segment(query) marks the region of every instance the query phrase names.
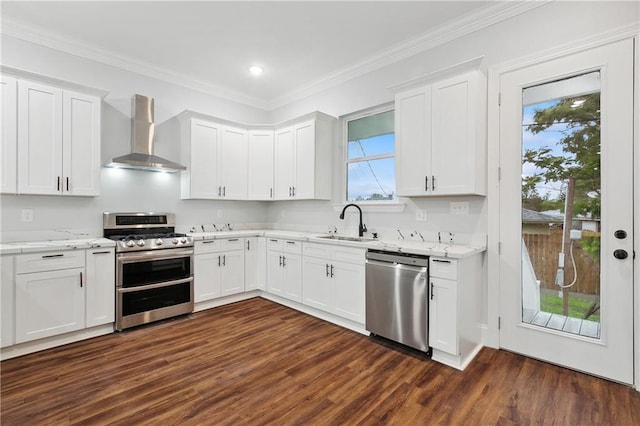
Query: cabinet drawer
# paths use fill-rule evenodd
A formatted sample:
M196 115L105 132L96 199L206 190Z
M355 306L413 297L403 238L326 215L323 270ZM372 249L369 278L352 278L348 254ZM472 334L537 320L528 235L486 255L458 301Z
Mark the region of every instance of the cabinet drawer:
M458 279L457 278L457 260L454 260L446 258L431 257L429 261L429 275L432 277L454 280Z
M275 250L282 251L283 247L283 240L272 238L267 238L267 249L270 250Z
M244 238L233 238L229 239L221 240L221 246L223 249L225 251L244 250Z
M78 250L74 251L54 251L31 254L27 254L16 256L16 274L20 274L38 272L76 268L84 268L85 264L85 250Z
M283 244L283 250L285 253L300 254L302 253L302 242L298 241L289 240L285 240Z
M333 250L332 257L333 260L348 263L364 265L365 263L365 249L352 248L348 247L337 246L333 246Z
M303 255L308 256L322 258L327 259L331 258L332 246L324 244L312 243L303 243Z
M198 255L199 254L215 253L223 250L221 242L225 240L207 240L203 241L196 241L194 245L194 254Z

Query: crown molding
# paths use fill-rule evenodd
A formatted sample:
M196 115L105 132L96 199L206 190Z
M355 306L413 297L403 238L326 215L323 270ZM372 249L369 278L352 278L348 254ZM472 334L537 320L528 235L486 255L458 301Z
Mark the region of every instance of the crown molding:
M267 102L267 109L272 110L320 92L350 80L434 48L438 46L486 28L490 26L527 12L551 2L553 0L527 0L520 2L498 2L493 5L454 21L438 27L410 41L402 43L343 69L327 75L321 79Z
M101 63L126 71L135 73L181 86L228 100L264 110L267 105L265 100L234 91L202 81L187 75L170 71L129 57L115 54L109 51L84 44L76 40L19 23L3 16L0 32L8 36L56 50L69 54Z
M499 2L441 26L409 41L384 50L368 58L325 76L309 84L269 100L255 97L205 82L185 74L178 73L102 49L87 45L78 41L19 23L3 16L0 31L5 35L121 69L215 96L224 99L268 111L273 110L397 62L508 19L549 3L552 0L525 0L527 1Z

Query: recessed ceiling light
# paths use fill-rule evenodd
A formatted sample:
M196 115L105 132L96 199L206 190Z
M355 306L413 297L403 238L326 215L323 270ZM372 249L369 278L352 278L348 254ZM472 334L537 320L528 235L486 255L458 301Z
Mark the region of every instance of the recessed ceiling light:
M254 65L249 68L250 73L255 76L258 76L262 74L264 70L261 66Z

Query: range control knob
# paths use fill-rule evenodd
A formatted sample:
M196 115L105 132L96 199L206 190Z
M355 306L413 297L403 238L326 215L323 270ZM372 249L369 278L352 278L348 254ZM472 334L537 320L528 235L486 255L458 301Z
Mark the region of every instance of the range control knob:
M187 243L187 239L183 237L180 239L180 241L182 244L186 244Z
M138 239L137 244L139 247L143 247L145 245L145 241L143 240L139 240Z
M133 240L130 240L125 243L125 245L128 247L134 247L135 243Z
M159 246L163 244L163 240L159 238L155 240L155 244Z
M179 241L178 238L173 238L172 241L173 244L178 244Z

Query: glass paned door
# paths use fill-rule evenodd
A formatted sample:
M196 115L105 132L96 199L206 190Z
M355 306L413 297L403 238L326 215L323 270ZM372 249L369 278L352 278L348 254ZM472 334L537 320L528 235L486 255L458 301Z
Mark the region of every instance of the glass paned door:
M617 42L500 73L499 151L501 174L499 185L499 286L500 346L508 350L624 383L633 383L633 242L632 237L633 211L633 55L634 49L632 39Z
M601 219L600 72L596 71L523 89L522 105L522 321L528 324L592 338L600 338L600 225Z

